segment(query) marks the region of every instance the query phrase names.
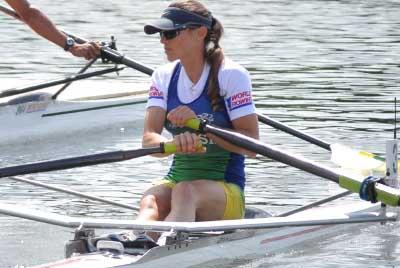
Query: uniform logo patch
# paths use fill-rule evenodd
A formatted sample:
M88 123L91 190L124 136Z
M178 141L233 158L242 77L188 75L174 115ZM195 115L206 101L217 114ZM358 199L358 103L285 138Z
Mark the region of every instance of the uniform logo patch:
M163 92L159 90L154 86L151 86L149 92L149 99L164 99Z
M228 109L231 111L242 107L244 106L251 105L252 103L252 99L251 92L249 91L245 91L236 94L230 97L226 100L227 102Z

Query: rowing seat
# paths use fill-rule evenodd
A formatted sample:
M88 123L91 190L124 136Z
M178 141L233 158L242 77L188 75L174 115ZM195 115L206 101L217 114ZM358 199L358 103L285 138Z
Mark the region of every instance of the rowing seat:
M33 102L46 101L51 100L52 95L48 93L42 92L37 92L39 93L35 93L18 97L12 99L7 102L8 105L15 105L24 103L29 102Z

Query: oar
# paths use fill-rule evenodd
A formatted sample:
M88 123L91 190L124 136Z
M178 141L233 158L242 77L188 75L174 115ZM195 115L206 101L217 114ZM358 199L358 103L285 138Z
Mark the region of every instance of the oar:
M104 203L114 205L120 207L138 211L139 209L138 207L114 201L104 198L93 195L90 195L83 193L64 188L58 187L53 185L42 183L32 180L16 177L9 177L7 178L15 181L22 182L41 187L52 190L69 194L84 198L86 198L90 200L98 201Z
M153 69L144 65L144 64L138 62L125 56L117 51L106 46L101 47L101 56L115 63L119 64L123 64L146 74L151 75L153 71ZM6 7L0 4L0 10L6 14L18 19L23 22L19 15L13 10ZM85 39L61 30L65 34L73 38L76 42L80 43L84 43L89 41Z
M74 81L70 81L62 86L57 92L52 95L52 99L55 100L56 100L58 96L68 88L73 82ZM89 68L97 61L98 57L95 58L91 60L83 67L77 72L77 75L85 73L88 68Z
M0 5L0 11L1 11L10 16L14 17L14 18L19 20L23 22L22 18L13 10L10 9L2 5Z
M349 168L357 170L366 170L385 171L385 158L377 156L377 155L364 151L352 149L346 146L337 143L331 144L306 133L293 128L285 124L280 122L260 113L257 113L259 121L279 130L280 130L306 141L332 152L332 156L331 157L332 161L340 166L345 168Z
M12 96L37 90L46 88L74 81L85 79L90 77L97 76L109 73L120 71L124 69L124 67L112 67L114 68L110 68L93 72L74 75L71 76L66 78L50 81L27 87L11 89L6 90L1 92L0 94L0 98Z
M260 141L239 133L234 132L216 127L198 119L192 119L187 122L186 126L204 133L211 133L235 145L254 152L261 155L268 157L274 160L302 170L315 175L332 181L337 183L342 187L358 194L364 179L359 178L344 176L329 168L317 163L295 155L284 152L270 145L265 144ZM376 196L370 197L392 206L400 206L400 191L396 189L386 186L380 183L376 183L374 189L376 192Z
M102 153L82 156L62 159L39 162L14 166L2 168L0 168L0 178L20 175L43 172L53 171L79 167L95 165L123 161L158 153L176 153L176 148L174 144L166 143L161 143L160 146L156 147L143 148L131 150L125 150Z
M318 146L324 149L331 151L330 145L329 143L310 135L295 129L289 126L271 118L269 116L261 114L262 113L257 113L257 114L259 121L272 127L287 133Z

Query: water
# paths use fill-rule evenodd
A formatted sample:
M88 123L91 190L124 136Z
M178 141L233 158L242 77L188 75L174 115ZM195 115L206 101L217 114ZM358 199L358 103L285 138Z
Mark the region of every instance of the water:
M228 56L244 65L251 72L257 105L261 112L329 142L339 142L372 152L383 153L385 140L392 137L393 99L398 95L400 51L400 3L396 1L306 1L235 1L204 1L225 26L226 34L222 44ZM166 62L157 36L145 36L142 31L144 23L160 15L160 11L168 5L169 1L60 1L38 0L32 2L41 8L63 29L90 39L106 41L112 35L116 35L119 49L130 57L152 67ZM345 233L255 261L239 267L400 267L399 227L397 223L384 226L374 225L358 232ZM0 89L29 84L31 80L42 81L74 73L84 64L83 60L70 57L59 48L36 36L20 23L4 15L0 15L0 35L2 39L2 56L0 60ZM141 195L152 179L160 177L167 169L169 160L144 157L127 162L26 176L39 181L136 205ZM335 184L264 158L248 160L247 204L279 213L342 191ZM141 130L139 126L125 126L125 131L111 128L99 133L81 133L75 136L43 140L34 144L0 147L1 166L115 150L139 147ZM71 237L70 230L8 217L0 216L0 267L37 264L63 257L62 243ZM108 206L3 179L0 185L0 201L73 216L134 218L135 212ZM310 159L329 165L329 154L323 150L261 124L261 139L280 148L301 154ZM148 76L127 68L119 77L112 75L94 79L107 82L139 83L148 81Z

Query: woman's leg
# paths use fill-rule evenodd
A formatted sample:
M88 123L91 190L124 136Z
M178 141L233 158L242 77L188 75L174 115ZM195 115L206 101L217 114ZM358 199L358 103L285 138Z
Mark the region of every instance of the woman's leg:
M162 184L161 185L157 185L150 188L145 192L141 200L140 205L140 210L139 214L137 218L139 220L157 220L161 221L165 219L166 216L170 213L171 205L171 194L172 190L170 186Z
M226 205L226 198L224 188L222 184L216 181L206 180L196 180L194 181L187 181L178 183L172 190L170 213L168 215L165 219L165 221L200 221L219 220L223 218Z

